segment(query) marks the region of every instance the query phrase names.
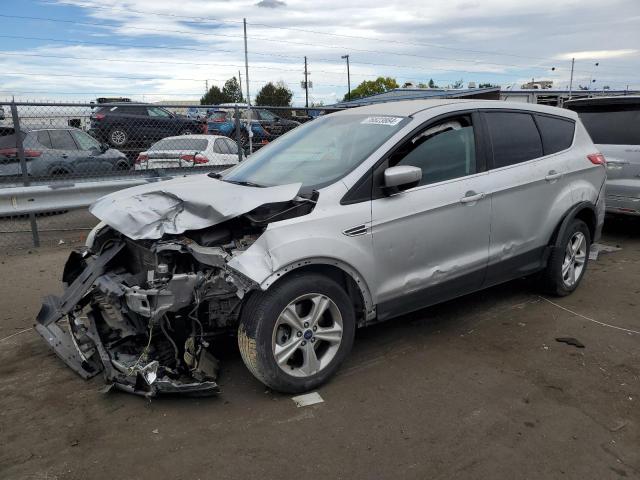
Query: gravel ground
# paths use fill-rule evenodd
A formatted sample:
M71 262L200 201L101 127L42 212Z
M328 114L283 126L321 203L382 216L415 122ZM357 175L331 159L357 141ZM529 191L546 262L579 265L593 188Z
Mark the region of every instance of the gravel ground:
M640 221L633 219L608 219L602 243L623 248L619 251L603 254L591 264L581 287L572 296L550 302L539 297L531 281L520 280L359 331L352 355L333 380L319 390L324 403L298 409L290 397L268 391L245 370L235 345L222 349L221 396L207 399L161 398L150 401L122 393L101 394L102 379L83 381L54 356L33 330L29 330L43 294L60 291L59 278L68 250L65 246L1 256L0 389L0 479L131 479L290 478L303 475L309 478L547 479L554 478L593 479L640 478L640 336L579 317L568 310L610 325L640 332ZM576 337L586 346L583 350L555 341L556 337Z

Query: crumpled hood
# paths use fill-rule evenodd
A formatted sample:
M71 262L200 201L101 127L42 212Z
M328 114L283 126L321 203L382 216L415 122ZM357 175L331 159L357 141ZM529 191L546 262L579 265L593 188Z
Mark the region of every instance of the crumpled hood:
M98 199L89 209L92 214L110 226L133 240L144 239L159 239L165 234L180 234L187 230L195 230L205 228L246 213L264 204L289 201L296 197L301 187L301 183L262 188L244 186L216 180L204 174L147 184L115 192Z

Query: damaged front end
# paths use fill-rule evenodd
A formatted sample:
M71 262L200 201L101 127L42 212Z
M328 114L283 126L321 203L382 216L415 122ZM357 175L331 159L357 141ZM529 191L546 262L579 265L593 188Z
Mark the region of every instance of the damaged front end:
M64 362L86 380L103 371L108 386L147 397L166 392L205 395L218 393L218 363L212 352L215 343L236 333L243 296L259 286L226 265L235 256L240 255L254 243L270 221L308 213L315 203L309 199L295 200L263 205L247 213L201 229L163 235L160 239L132 239L104 223L93 231L87 250L71 253L62 277L66 287L63 296L47 296L37 317L36 329Z

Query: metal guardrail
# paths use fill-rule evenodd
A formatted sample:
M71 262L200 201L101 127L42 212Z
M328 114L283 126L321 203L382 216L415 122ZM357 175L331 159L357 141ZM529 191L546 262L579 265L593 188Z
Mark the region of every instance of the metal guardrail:
M165 175L150 177L134 177L114 179L104 179L82 182L74 182L66 180L53 181L46 185L17 186L5 188L0 188L0 217L24 215L87 207L101 197L119 190L149 183L165 181L177 177ZM201 171L183 172L181 176L208 173Z

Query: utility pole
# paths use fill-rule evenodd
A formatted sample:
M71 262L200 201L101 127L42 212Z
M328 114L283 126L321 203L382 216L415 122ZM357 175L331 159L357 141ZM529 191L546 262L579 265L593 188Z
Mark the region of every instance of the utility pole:
M252 152L252 141L251 118L251 114L250 110L251 104L250 100L248 60L247 40L246 19L247 18L243 18L244 36L245 65L245 75L247 98L247 117L248 127L247 131L249 142L249 149L250 155Z
M242 91L242 83L241 72L239 69L238 74L238 82L240 89L240 94Z
M304 75L305 81L304 79L305 93L305 107L308 108L308 80L307 62L307 58L305 55L304 60L304 64L305 66L304 71Z
M209 90L208 85L208 80L205 80L205 95L207 94Z
M347 97L349 101L351 100L350 93L350 72L349 59L349 55L347 54L340 57L343 59L346 59L347 70L348 84L348 92Z
M568 98L571 99L572 97L572 90L573 82L574 70L575 58L572 58L571 69L570 80L569 89L569 93Z

